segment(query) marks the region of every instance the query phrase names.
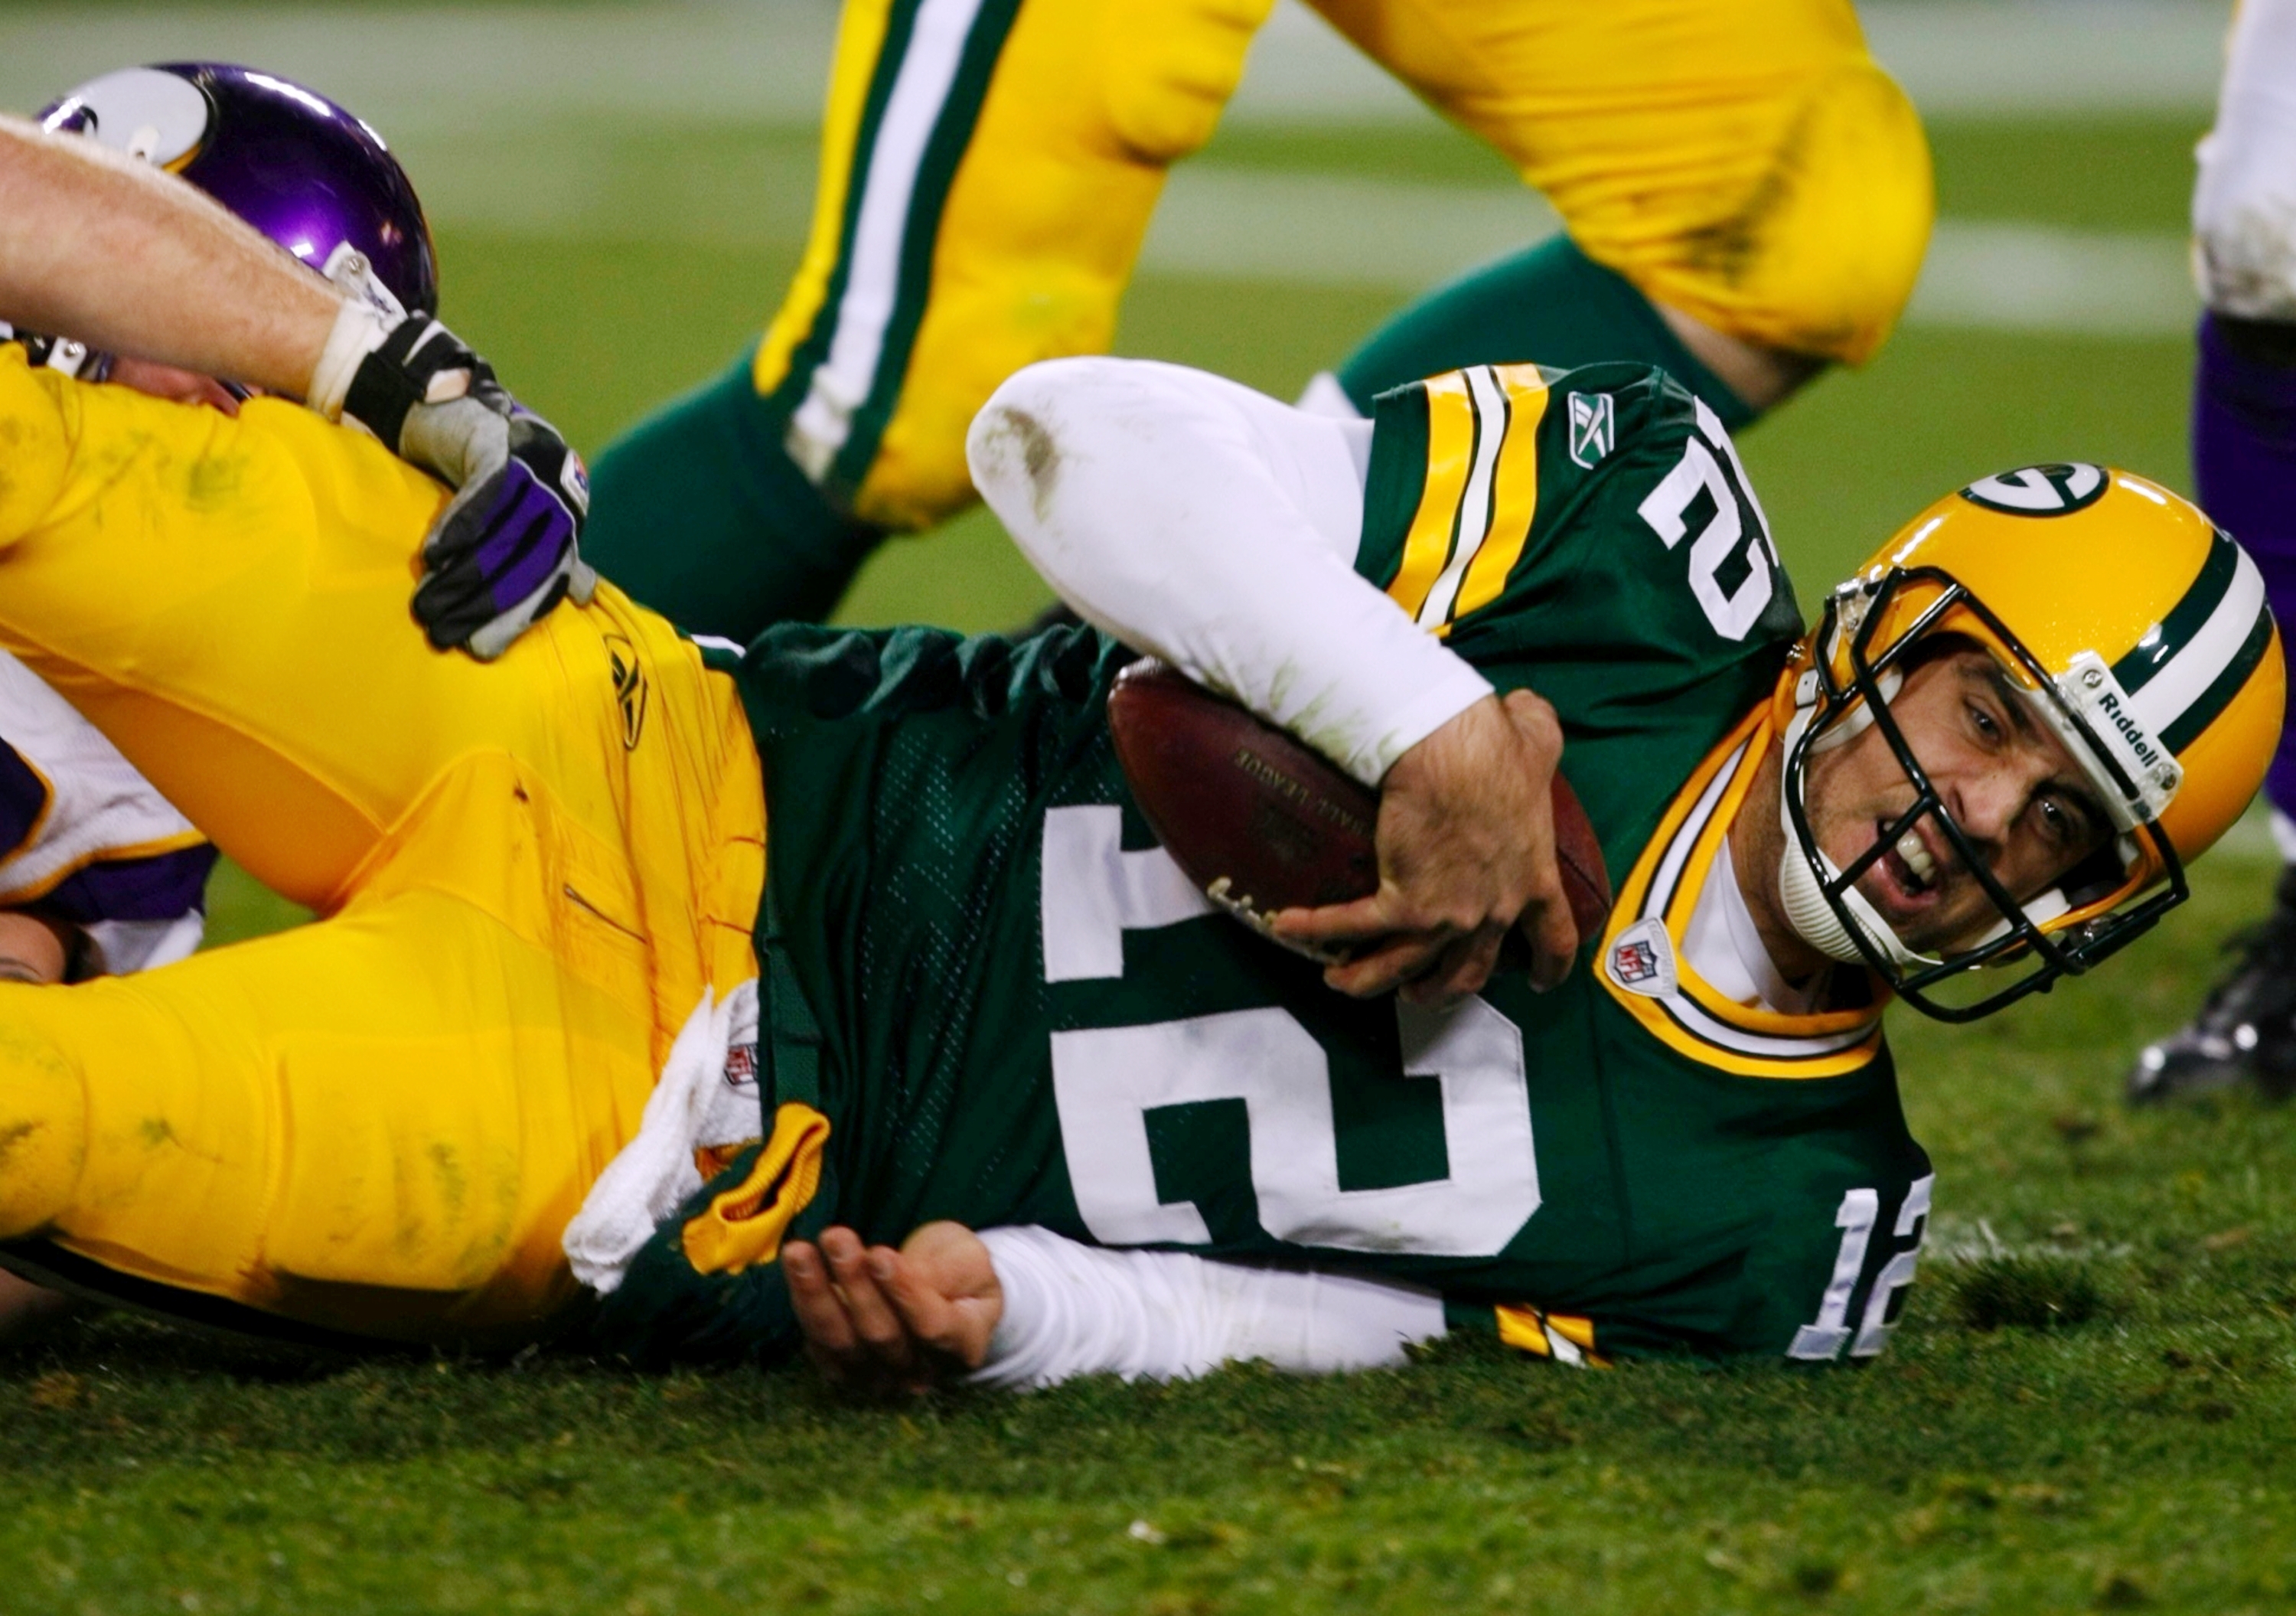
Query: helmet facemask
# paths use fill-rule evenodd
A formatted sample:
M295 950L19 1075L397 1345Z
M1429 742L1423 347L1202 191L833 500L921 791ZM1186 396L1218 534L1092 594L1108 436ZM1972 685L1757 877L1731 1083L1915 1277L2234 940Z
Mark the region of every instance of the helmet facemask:
M1972 593L1940 568L1893 569L1846 585L1829 598L1813 644L1817 653L1794 689L1795 714L1785 731L1780 796L1786 836L1781 894L1791 923L1815 947L1834 958L1864 962L1918 1010L1948 1022L1974 1020L2092 966L2137 937L2188 893L2181 861L2155 821L2177 782L2173 758L2145 770L2099 731L2096 716L2112 678L2098 658L2081 657L2065 675L2054 677ZM1990 656L2038 726L2058 737L2106 811L2113 835L2042 890L2021 900L1998 879L1972 837L1956 823L1890 707L1908 675L1948 641L1975 645ZM1996 922L1966 943L1923 955L1904 943L1855 885L1925 819L1991 906ZM1838 868L1818 845L1806 800L1811 761L1871 728L1877 730L1912 790L1913 800L1857 858Z

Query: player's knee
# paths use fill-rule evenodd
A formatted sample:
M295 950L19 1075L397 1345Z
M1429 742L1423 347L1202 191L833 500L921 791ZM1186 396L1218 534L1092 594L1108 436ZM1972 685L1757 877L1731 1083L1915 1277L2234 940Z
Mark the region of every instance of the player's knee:
M2202 297L2210 309L2243 318L2283 321L2296 320L2296 130L2252 130L2228 118L2201 144L2194 207L2194 266Z
M1913 292L1934 217L1934 192L1929 149L1917 113L1897 84L1870 62L1837 68L1813 86L1787 125L1768 165L1733 213L1693 230L1660 267L1620 266L1653 299L1675 306L1724 334L1763 348L1849 363L1862 362L1880 347Z
M86 1151L86 1105L82 1077L78 1066L44 1036L7 1015L6 1005L21 995L62 990L13 984L0 988L0 1238L12 1238L40 1230L63 1215L80 1177Z
M933 526L961 510L975 490L959 447L980 402L997 381L1032 359L1104 350L1112 336L1117 308L1168 167L1207 142L1241 75L1250 44L1273 0L1135 0L1124 5L1024 7L999 57L994 82L939 214L930 303L922 310L898 394L847 501L851 514L877 528L903 532ZM768 383L792 333L778 322L756 373ZM817 422L800 406L791 422L792 450L802 465ZM849 435L823 439L818 456L850 465L857 454Z

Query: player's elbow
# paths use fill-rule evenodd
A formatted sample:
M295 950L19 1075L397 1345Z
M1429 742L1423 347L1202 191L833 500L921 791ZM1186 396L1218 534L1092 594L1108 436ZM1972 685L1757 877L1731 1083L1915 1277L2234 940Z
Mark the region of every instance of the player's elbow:
M968 469L980 495L1011 529L1018 513L1034 508L1039 516L1057 482L1062 455L1046 413L1052 397L1029 368L1006 380L974 417L966 437Z
M1018 538L1050 521L1073 450L1069 439L1097 416L1096 398L1106 390L1107 372L1122 366L1123 361L1065 357L1023 367L1000 385L973 419L966 440L967 463L977 489Z

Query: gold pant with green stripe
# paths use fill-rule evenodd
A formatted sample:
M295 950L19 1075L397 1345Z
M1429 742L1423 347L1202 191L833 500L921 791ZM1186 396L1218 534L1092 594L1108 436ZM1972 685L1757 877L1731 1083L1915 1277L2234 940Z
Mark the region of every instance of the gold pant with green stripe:
M1103 350L1167 168L1208 139L1273 0L848 0L829 100L814 234L795 284L757 353L754 382L787 415L790 454L838 503L867 521L898 529L928 526L970 499L961 445L972 414L1003 377L1038 358ZM1848 0L1759 0L1722 7L1691 0L1312 0L1337 28L1446 115L1489 143L1554 204L1579 248L1658 302L1754 344L1854 362L1876 349L1911 290L1931 214L1927 150L1911 105L1870 58Z
M0 642L78 704L160 789L266 885L319 911L316 923L135 976L63 988L0 985L0 1235L42 1270L119 1278L124 1289L363 1334L467 1341L530 1333L574 1292L559 1236L596 1175L632 1136L669 1044L708 985L721 994L756 972L750 939L762 882L764 808L758 759L732 681L703 669L695 648L607 586L588 609L560 609L492 666L430 652L407 615L415 552L442 493L374 444L281 402L254 401L238 419L29 371L14 349L0 352Z

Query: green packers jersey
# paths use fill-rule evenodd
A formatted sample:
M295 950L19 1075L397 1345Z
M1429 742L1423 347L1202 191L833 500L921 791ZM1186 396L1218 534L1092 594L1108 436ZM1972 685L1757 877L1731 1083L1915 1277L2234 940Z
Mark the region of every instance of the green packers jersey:
M1550 378L1529 367L1472 370L1398 390L1379 400L1358 570L1501 687L1534 686L1561 714L1567 773L1624 882L1614 919L1564 987L1542 996L1509 979L1444 1012L1341 997L1316 970L1213 909L1153 841L1115 760L1103 713L1111 682L1132 654L1092 631L1055 631L1027 640L785 627L758 639L736 668L766 768L769 827L767 1108L793 1063L832 1125L822 1187L801 1227L836 1219L893 1242L926 1219L1043 1226L1079 1241L1379 1274L1439 1289L1453 1314L1538 1351L1762 1352L1821 1358L1879 1349L1910 1268L1927 1202L1927 1161L1906 1130L1875 1010L1792 1019L1721 1002L1677 956L1688 907L1768 736L1763 714L1800 619L1733 450L1713 417L1656 370L1603 365Z

